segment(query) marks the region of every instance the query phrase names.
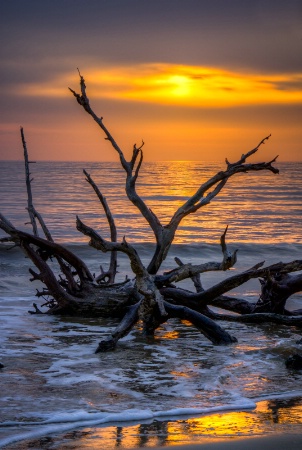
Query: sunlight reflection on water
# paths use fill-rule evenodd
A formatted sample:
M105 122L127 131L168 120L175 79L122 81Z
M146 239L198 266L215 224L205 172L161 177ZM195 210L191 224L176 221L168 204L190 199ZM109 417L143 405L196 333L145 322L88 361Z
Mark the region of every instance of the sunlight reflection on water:
M274 243L282 242L293 243L302 242L301 206L302 188L302 163L279 163L280 175L275 175L269 172L261 172L235 175L215 200L195 214L188 216L182 221L175 239L175 243L200 242L217 242L226 225L229 224L229 242L253 242ZM108 226L99 202L82 174L82 168L87 169L105 196L117 222L119 240L125 235L131 242L151 242L155 240L145 221L131 203L126 199L124 187L125 175L117 163L39 162L32 167L34 179L32 186L35 206L42 215L56 239L61 242L86 241L86 238L75 230L75 217L78 213L87 224L94 227L105 237L109 236ZM177 208L190 196L194 193L201 183L218 171L225 169L224 165L216 163L186 162L168 162L144 163L137 184L137 190L152 210L157 214L163 223L167 223ZM23 227L26 220L26 201L23 162L1 162L1 210L16 226Z

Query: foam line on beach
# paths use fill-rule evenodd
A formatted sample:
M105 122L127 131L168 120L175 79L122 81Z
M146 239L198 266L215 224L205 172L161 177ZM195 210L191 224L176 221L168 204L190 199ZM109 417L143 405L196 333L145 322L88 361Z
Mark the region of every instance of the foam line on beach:
M0 447L11 444L15 442L32 439L51 434L57 434L81 427L91 427L105 424L112 426L117 423L125 422L126 423L138 423L142 421L162 418L166 419L179 418L183 416L189 417L194 417L202 414L207 415L218 412L249 410L253 410L256 406L255 402L246 399L231 404L209 408L176 408L165 411L157 411L133 409L134 410L126 410L120 413L89 413L83 410L71 413L60 413L53 417L41 422L16 422L12 421L2 423L0 427L31 426L35 427L30 431L13 435L0 440Z
M176 420L182 417L195 417L201 415L208 415L221 412L251 410L255 409L258 402L266 400L284 399L288 399L302 396L302 390L262 396L254 400L248 399L241 399L228 405L219 406L207 408L176 408L163 411L157 411L134 409L126 410L119 413L114 413L100 412L92 413L82 410L73 412L59 413L43 421L24 422L12 421L1 423L0 428L11 427L24 427L33 426L32 430L6 437L0 440L0 448L7 445L20 441L32 439L51 434L58 434L78 428L100 426L113 426L117 423L137 424L141 422L148 421L155 419ZM178 450L182 450L181 446ZM192 450L195 450L193 445ZM184 449L190 447L183 447Z

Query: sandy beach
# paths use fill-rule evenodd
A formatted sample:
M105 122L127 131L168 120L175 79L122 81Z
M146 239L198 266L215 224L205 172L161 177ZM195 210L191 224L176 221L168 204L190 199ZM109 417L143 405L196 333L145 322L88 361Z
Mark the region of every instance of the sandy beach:
M301 450L302 446L302 433L290 433L252 437L235 437L224 439L219 439L214 441L210 439L195 444L175 445L168 445L157 447L148 445L141 447L130 447L122 445L118 445L119 450L137 450L140 448L151 448L154 450L165 450L169 449L180 450L260 450ZM90 441L91 444L82 446L80 439L80 443L76 438L69 440L48 437L35 440L20 442L2 447L8 450L25 450L29 448L36 450L51 449L55 450L86 449L104 449L108 447L102 442L98 441L98 439Z
M242 438L227 440L228 441L223 440L218 442L213 442L202 444L191 445L171 446L159 447L155 450L173 449L178 450L199 450L197 449L206 450L257 450L261 449L272 450L301 450L302 446L302 433L300 434L291 434L261 437Z

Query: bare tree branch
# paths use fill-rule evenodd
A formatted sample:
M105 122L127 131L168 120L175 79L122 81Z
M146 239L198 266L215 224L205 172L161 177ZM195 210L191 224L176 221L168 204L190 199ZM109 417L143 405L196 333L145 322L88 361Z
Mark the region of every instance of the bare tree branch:
M103 118L96 115L92 109L86 93L86 87L84 78L79 71L80 80L81 95L69 88L77 100L77 101L84 109L96 122L106 135L105 139L109 141L114 149L119 155L122 167L123 167L127 175L126 182L126 193L130 201L137 207L152 229L157 240L159 239L162 227L157 217L149 209L143 200L136 192L135 185L142 162L143 158L142 147L144 143L138 148L134 146L132 159L128 163L126 160L123 152L103 123ZM134 174L132 174L136 160L140 153L140 160Z
M10 235L12 241L20 244L20 242L26 242L29 244L33 244L41 249L46 251L50 255L54 255L58 256L62 258L69 264L74 267L81 281L85 283L86 280L93 281L93 277L88 268L83 261L71 252L64 247L54 242L50 241L44 239L30 234L17 229L0 213L0 228Z
M37 224L35 219L37 218L43 231L45 236L48 240L54 242L51 235L41 215L38 213L33 204L33 200L31 186L31 182L34 180L30 178L29 165L36 162L34 161L29 161L27 147L23 127L21 127L21 137L23 146L24 154L25 169L26 181L27 192L28 206L27 208L32 226L34 235L36 236L40 235L38 233Z
M204 291L201 281L200 273L198 273L191 276L190 277L194 285L196 292L200 292ZM178 265L178 266L183 267L185 264L177 257L173 258Z
M221 320L225 320L234 322L249 323L255 323L257 324L270 322L283 325L294 326L302 328L302 315L298 316L288 316L280 314L270 313L250 313L252 314L247 314L235 316L231 315L218 315L221 317L216 317Z
M113 251L119 251L125 253L129 258L132 270L136 277L137 290L144 296L139 309L139 317L145 322L150 314L151 316L155 306L158 307L161 316L166 316L166 312L163 303L162 297L154 282L153 278L147 271L134 247L127 243L126 239L124 238L122 243L112 242L105 240L91 228L86 225L77 216L77 229L84 234L90 237L89 245L104 252Z
M268 140L271 136L271 134L261 140L257 146L245 154L242 155L240 159L237 162L233 163L229 163L229 162L226 157L226 161L227 165L229 167L240 165L246 162L246 159L251 156L257 152L261 145L264 145L266 140ZM270 162L274 162L276 159L276 158L272 161Z
M172 229L178 226L181 220L187 215L198 210L201 207L209 203L221 190L229 178L238 173L243 173L251 171L256 171L267 170L272 172L277 175L280 171L271 165L276 161L277 157L271 161L266 163L244 164L247 158L257 152L259 148L272 135L269 135L263 139L254 149L244 154L238 162L231 164L227 160L227 170L219 172L200 186L194 195L191 196L175 213L168 226ZM205 197L206 192L216 185L216 188Z
M28 160L28 152L23 129L21 126L21 136L23 145L25 166L26 180L28 203L28 210L33 229L34 236L38 236L38 231L36 221L35 219L37 219L40 225L47 240L51 242L54 242L50 232L43 219L40 213L38 213L33 204L31 185L32 179L30 179L29 166L32 162ZM79 289L74 279L71 271L69 267L63 260L59 255L55 255L63 274L65 275L67 281L67 285L70 291L76 292Z
M156 274L165 258L173 241L177 229L182 219L186 216L196 211L202 207L210 203L212 199L216 197L225 185L228 179L235 174L252 171L268 170L276 174L280 171L271 165L277 158L267 163L249 164L245 164L246 160L258 151L259 147L269 139L270 135L261 140L259 144L253 149L245 154L236 163L230 164L226 159L227 165L227 170L218 173L200 186L194 195L189 198L174 214L169 223L165 226L162 225L158 218L147 206L140 196L136 192L135 185L143 159L142 146L138 148L134 144L132 159L127 162L121 149L116 142L103 123L103 117L99 118L92 109L86 93L86 85L83 77L79 71L81 94L76 93L74 90L70 89L77 101L102 129L112 146L119 155L122 166L127 174L126 183L126 192L129 199L139 210L150 226L153 231L157 245L153 256L147 268L149 273ZM140 153L140 159L134 174L133 173L136 160ZM212 187L213 191L207 193Z
M27 194L28 202L28 206L27 208L34 235L38 237L38 231L36 222L35 217L35 211L33 205L32 199L31 182L32 181L30 177L29 166L30 163L33 163L33 161L29 161L27 147L24 134L24 133L22 126L20 130L21 134L21 137L23 146L24 154L25 169L26 181Z
M59 304L59 307L62 308L66 306L70 307L73 305L76 309L76 303L74 297L70 295L60 286L51 270L48 265L30 245L25 241L21 241L21 247L23 248L30 258L39 269L41 274L37 274L32 271L31 272L35 278L37 278L46 284L47 288L52 292L52 295L56 294L55 297Z
M221 236L220 240L223 256L222 262L209 262L197 265L187 264L183 264L177 257L176 262L180 267L174 269L161 275L155 276L155 281L157 285L161 287L167 285L181 281L190 277L193 281L195 285L196 281L198 286L197 292L201 292L200 286L200 279L199 281L194 277L198 277L199 274L211 271L225 271L229 269L234 266L237 261L237 248L232 254L228 249L225 238L228 229L228 225L224 232Z
M302 260L296 260L289 263L283 263L281 262L264 268L260 268L265 262L260 263L246 271L228 278L224 280L212 287L200 293L189 293L186 291L182 291L175 288L162 288L161 292L165 299L169 299L169 298L177 300L184 299L188 299L193 300L207 304L217 297L243 284L247 281L253 278L258 278L264 276L268 273L287 273L302 270Z
M117 242L117 232L115 222L109 207L106 199L101 192L91 177L87 172L88 171L83 170L86 177L86 181L91 185L99 199L103 207L110 229L111 242ZM108 284L113 284L115 279L117 268L117 252L112 250L110 257L110 265L108 271L104 272L101 265L100 267L101 273L96 279L97 283L105 282Z
M95 352L96 353L109 351L114 349L119 339L125 336L130 332L132 328L139 319L139 313L140 301L130 307L120 323L113 332L108 338L100 342Z

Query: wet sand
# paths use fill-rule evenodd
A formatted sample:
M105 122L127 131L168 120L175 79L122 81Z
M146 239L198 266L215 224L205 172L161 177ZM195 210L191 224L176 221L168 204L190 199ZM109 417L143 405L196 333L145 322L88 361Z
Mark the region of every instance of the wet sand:
M261 449L270 450L302 450L302 427L301 429L301 434L291 434L272 436L231 439L231 440L207 443L203 444L172 446L158 447L153 450L165 450L169 449L182 450L199 450L197 449L206 450L263 450Z
M30 448L34 450L89 450L100 449L113 450L119 448L119 450L139 450L147 447L154 450L166 450L170 449L183 450L302 450L302 399L277 400L268 402L259 402L256 409L251 411L233 411L205 416L161 421L155 420L142 423L123 423L113 426L99 426L78 428L63 432L59 432L59 423L57 431L54 427L51 432L43 430L35 436L31 433L21 439L2 447L8 450L26 450ZM7 429L7 437L26 432L26 424L21 431L20 427Z

